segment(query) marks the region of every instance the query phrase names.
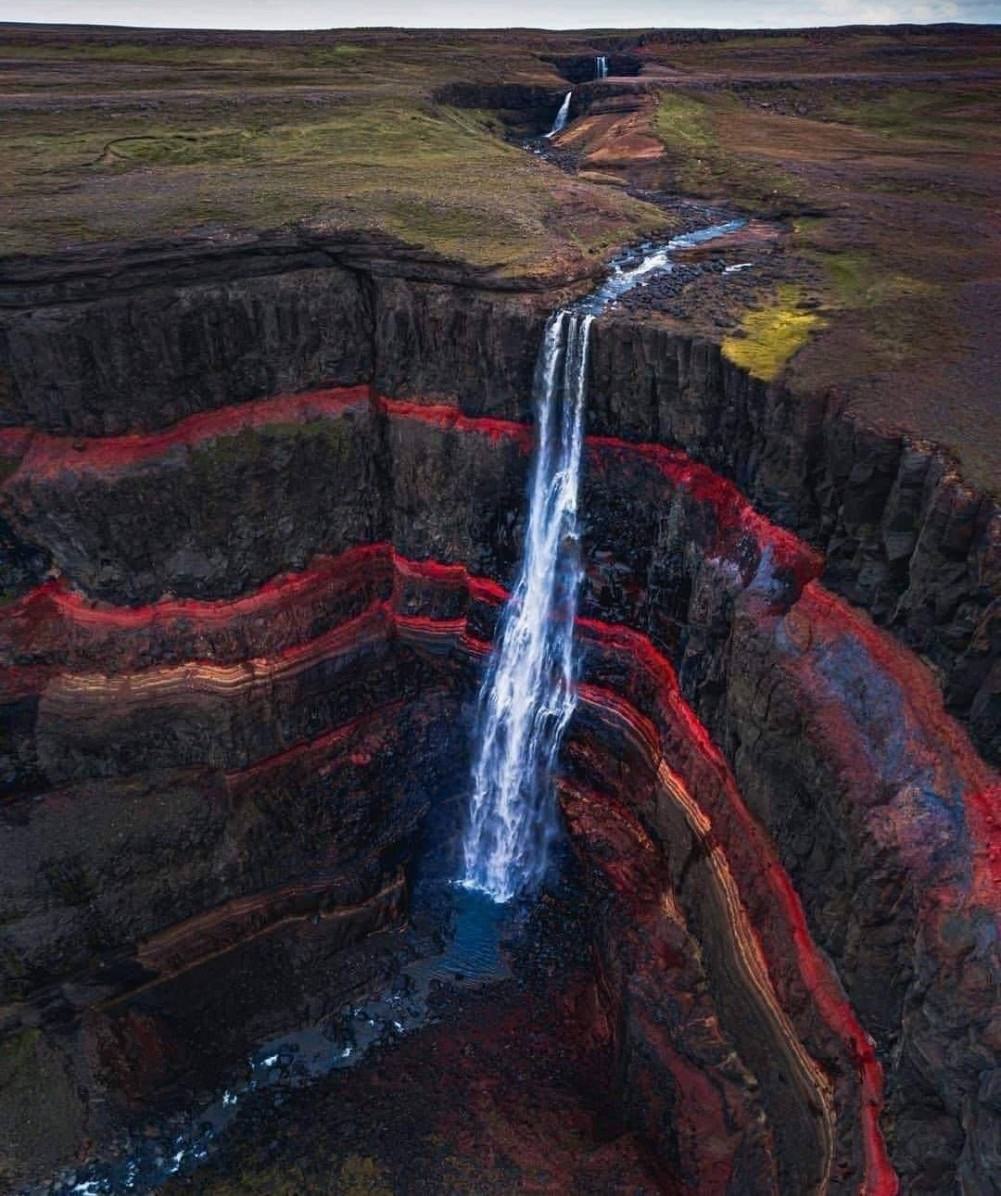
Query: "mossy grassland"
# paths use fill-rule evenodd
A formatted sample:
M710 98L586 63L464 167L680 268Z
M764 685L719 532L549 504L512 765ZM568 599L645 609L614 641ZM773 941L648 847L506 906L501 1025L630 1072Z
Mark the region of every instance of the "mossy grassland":
M429 47L403 39L382 44L323 43L261 47L235 37L220 44L104 43L7 44L0 49L28 79L50 78L50 90L19 102L6 112L0 134L0 254L50 252L75 243L175 237L199 229L264 230L307 222L321 229L381 232L432 252L505 275L580 276L620 245L669 224L663 213L620 192L573 178L504 140L490 115L437 104L432 96L442 81L466 74L491 80L521 69L529 80L561 85L552 67L517 49L501 59L491 42L480 55L474 43Z
M179 232L217 222L241 228L269 229L304 220L328 227L385 232L438 253L509 274L544 269L547 255L558 262L604 255L610 248L665 224L662 213L629 197L568 178L493 135L475 117L424 101L407 104L387 99L376 103L210 105L193 114L96 119L83 131L59 112L8 125L4 137L5 189L22 214L0 232L0 247L10 252L50 250L72 240L113 240Z
M381 234L514 286L560 286L595 275L618 246L672 227L671 215L627 193L694 196L770 218L785 230L747 272L712 288L699 282L678 307L687 326L723 341L762 375L778 371L797 392L830 392L865 421L940 443L959 457L971 482L996 490L1001 471L1000 245L996 230L1001 184L1001 37L990 27L933 26L789 31L505 31L361 30L279 34L7 27L0 31L6 86L0 101L0 256L57 252L87 243L175 242L197 233L199 244L275 229ZM546 114L568 85L556 63L601 52L628 54L641 77L580 85L580 119L561 144L565 171L505 140L507 110L488 107L520 90Z
M996 215L1001 199L1001 87L980 68L963 71L953 48L938 45L955 72L929 79L934 47L923 41L913 47L883 37L831 42L828 73L807 73L821 55L816 39L801 47L804 59L794 66L792 47L779 37L753 47L756 64L771 63L772 77L753 79L748 59L730 42L702 48L675 47L671 66L699 58L701 71L712 61L720 76L671 80L660 96L650 125L663 142L670 186L712 199L730 198L750 212L771 213L788 228L783 245L761 273L748 272L745 288L758 276L762 283L723 333L726 354L762 378L784 377L798 393L832 392L865 423L937 443L955 456L968 480L989 491L1001 491L1001 348L995 331L1001 318ZM830 74L830 66L856 53L853 73ZM721 74L724 65L747 74L736 84ZM904 69L912 51L921 69L912 79ZM870 70L877 60L886 74Z
M795 181L776 163L747 154L727 136L727 121L742 110L738 98L726 93L691 93L671 89L660 98L653 120L653 127L672 161L676 163L679 190L710 199L723 199L752 211L782 203L795 195Z

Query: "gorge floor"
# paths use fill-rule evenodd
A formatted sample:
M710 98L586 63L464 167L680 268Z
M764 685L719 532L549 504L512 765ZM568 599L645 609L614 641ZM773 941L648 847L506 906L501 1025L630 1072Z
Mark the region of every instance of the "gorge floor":
M500 906L434 877L417 881L410 923L402 933L377 936L366 947L378 977L349 1006L311 1025L290 1027L249 1051L241 1077L228 1076L222 1105L232 1104L234 1115L225 1128L197 1116L149 1117L137 1132L131 1153L110 1165L92 1165L49 1190L54 1194L185 1193L226 1196L232 1193L309 1194L507 1193L513 1191L653 1194L675 1190L635 1137L626 1130L614 1098L610 1029L599 994L591 947L596 909L610 897L566 852L538 898ZM246 948L233 954L218 982L247 985ZM355 1043L354 1059L341 1061L345 1042Z

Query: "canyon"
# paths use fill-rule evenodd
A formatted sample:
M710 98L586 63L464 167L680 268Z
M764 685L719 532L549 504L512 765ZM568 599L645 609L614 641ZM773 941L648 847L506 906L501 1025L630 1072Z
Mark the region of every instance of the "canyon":
M478 694L523 557L533 453L532 380L549 313L593 291L623 242L647 238L653 210L678 233L734 217L732 236L679 253L676 270L607 308L590 326L579 497L581 589L574 624L577 699L555 770L564 871L524 915L539 936L508 950L517 978L442 994L436 1017L342 1076L303 1088L236 1135L221 1172L167 1174L169 1191L406 1191L628 1191L721 1193L994 1193L1001 1170L998 1003L1001 506L981 458L929 435L931 413L891 426L866 416L861 392L816 384L835 349L851 367L850 313L769 372L731 347L743 279L799 268L786 226L796 213L663 200L636 122L658 77L658 38L533 49L546 81L432 79L456 112L487 109L538 146L572 83L568 126L551 139L554 160L585 135L598 162L539 162L561 199L608 240L599 252L546 245L530 268L456 257L442 241L341 222L20 246L0 261L1 829L0 834L0 1176L12 1191L33 1190L136 1138L245 1064L248 1046L330 1017L386 986L410 933L423 933L422 871L431 857L454 866L470 794ZM386 1121L421 1125L421 1151L447 1146L448 1177L388 1154L377 1164L349 1153ZM494 1087L515 1106L512 1125L480 1105ZM564 1120L517 1104L547 1089ZM438 1067L457 1084L451 1105L428 1085ZM336 1157L340 1186L312 1188ZM316 1127L328 1115L339 1126L333 1148ZM621 173L617 184L585 179L596 167ZM58 1191L110 1191L65 1177Z

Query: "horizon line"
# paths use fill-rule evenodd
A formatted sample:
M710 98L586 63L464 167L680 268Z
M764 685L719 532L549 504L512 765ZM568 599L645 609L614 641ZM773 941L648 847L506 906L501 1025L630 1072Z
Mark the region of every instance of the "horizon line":
M92 31L241 33L250 34L311 33L385 33L415 31L424 32L515 33L600 34L691 32L697 30L736 34L768 31L785 32L831 30L851 31L876 28L890 30L970 28L1001 29L1001 21L966 20L957 18L952 20L906 21L893 22L873 21L834 22L805 25L766 24L741 26L699 23L670 25L536 26L516 25L507 26L449 25L336 25L326 26L300 25L255 27L232 25L138 25L127 23L54 22L26 20L0 21L0 29L39 29Z

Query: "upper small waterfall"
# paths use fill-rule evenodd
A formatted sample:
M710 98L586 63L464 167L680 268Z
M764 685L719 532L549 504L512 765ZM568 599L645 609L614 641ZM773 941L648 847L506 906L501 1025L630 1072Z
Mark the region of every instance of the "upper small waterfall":
M546 135L547 138L553 138L564 129L567 123L572 95L572 90L567 92L561 105L555 117L554 122L550 130Z
M558 749L575 704L573 636L578 591L582 574L577 517L590 328L594 318L610 303L652 275L670 269L671 250L737 229L742 220L683 236L618 266L595 293L553 314L548 320L537 363L534 387L538 441L530 490L530 502L521 570L500 621L497 642L480 693L478 756L473 767L470 817L463 844L464 884L503 902L540 882L547 866L549 847L559 828L551 779Z
M595 61L595 79L603 79L608 77L608 64L607 57L603 55L597 57Z

